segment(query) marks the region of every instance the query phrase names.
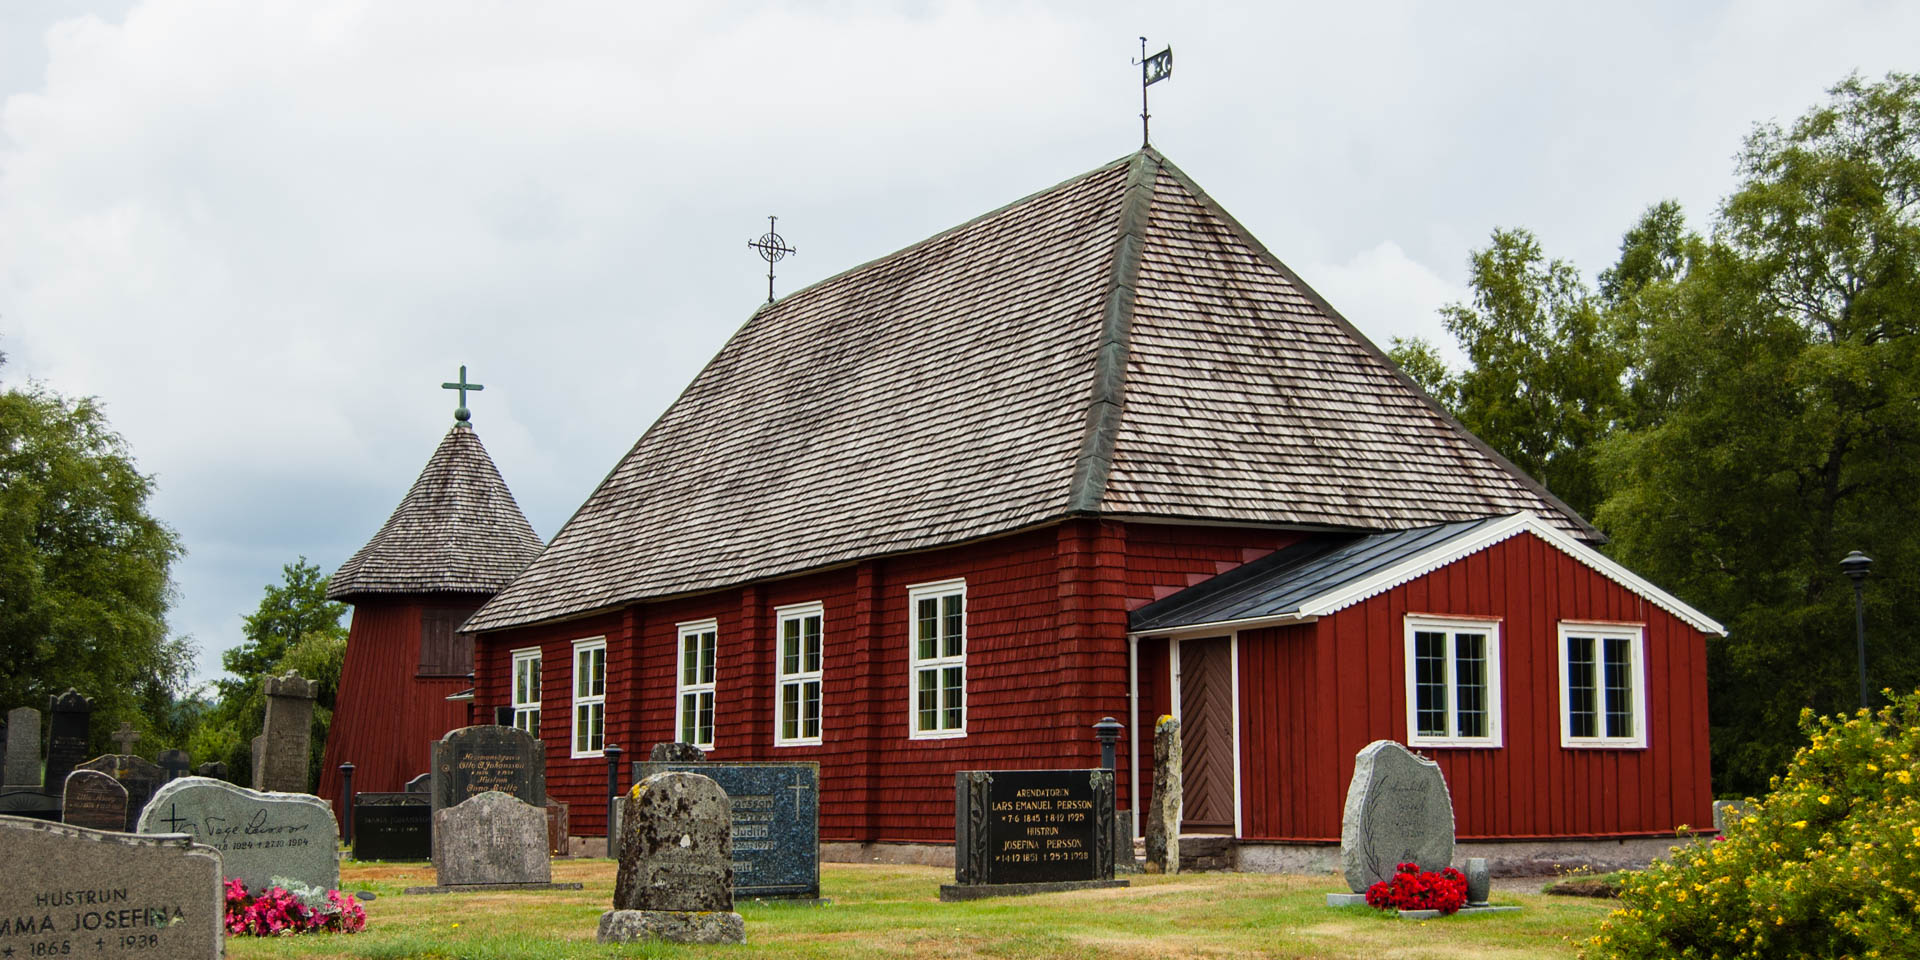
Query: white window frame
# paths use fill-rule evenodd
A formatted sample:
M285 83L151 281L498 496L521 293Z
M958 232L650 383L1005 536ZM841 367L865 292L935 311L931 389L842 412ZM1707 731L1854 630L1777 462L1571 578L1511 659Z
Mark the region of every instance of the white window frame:
M674 729L676 740L689 742L703 750L710 751L714 748L714 734L717 729L717 658L718 634L717 619L708 619L678 623L676 636L675 675L676 684ZM695 697L696 712L701 694L707 697L707 709L715 716L705 741L684 738L686 700L689 695ZM686 679L686 642L689 637L711 634L713 638L713 652L704 665L699 662L701 648L696 648L695 682L689 684Z
M607 684L607 643L604 636L574 641L572 645L571 675L569 681L573 693L570 714L570 756L574 758L600 757L604 755L605 733L605 695ZM600 736L597 744L592 743L591 725L586 733L589 742L583 750L581 723L583 707L589 716L597 714L600 720ZM583 654L590 660L597 651L599 672L597 692L589 680L583 685L582 665Z
M963 577L949 580L910 585L908 589L907 620L907 643L909 658L907 693L909 739L918 740L964 738L967 734L967 719L971 706L966 667L968 644L966 582ZM960 629L957 655L945 655L946 634L942 632L935 637L934 657L920 657L918 607L923 599L937 600L958 595L960 608ZM936 712L937 726L931 729L921 729L918 696L921 674L931 671L935 674L937 696L945 690L944 679L947 671L954 668L960 670L960 725L948 728L944 722L948 709L944 696L940 697ZM943 602L937 623L945 623Z
M1574 749L1641 749L1647 747L1647 674L1645 654L1645 628L1643 624L1583 621L1561 621L1558 626L1558 654L1556 662L1559 694L1558 707L1562 747ZM1594 736L1576 737L1573 733L1569 668L1569 639L1576 636L1593 638L1596 642L1595 666L1596 730L1604 732L1609 705L1605 679L1604 639L1626 639L1629 653L1628 676L1634 686L1629 697L1634 734L1623 737L1610 737L1601 732Z
M1474 748L1500 748L1503 744L1503 699L1500 632L1501 622L1498 618L1463 617L1421 614L1407 614L1404 628L1404 659L1407 742L1408 746ZM1454 668L1457 662L1456 638L1459 633L1484 633L1486 637L1485 661L1486 665L1487 734L1483 736L1458 736L1459 697L1460 687ZM1441 736L1419 734L1416 658L1416 633L1443 633L1446 638L1444 661L1446 668L1446 722L1448 734Z
M511 705L513 709L513 726L533 736L537 741L540 737L540 718L542 706L542 647L531 647L511 651ZM521 682L523 669L528 664L532 665L533 682L524 688ZM532 719L531 726L523 722L530 715Z
M775 746L808 746L821 744L824 727L824 605L818 601L777 607L773 655L775 671L773 722ZM796 624L798 670L788 673L784 648L789 624ZM797 736L785 736L785 713L787 693L791 687L797 699L796 722ZM808 683L814 686L814 734L806 735L806 691ZM807 654L806 621L815 620L817 646L810 670Z

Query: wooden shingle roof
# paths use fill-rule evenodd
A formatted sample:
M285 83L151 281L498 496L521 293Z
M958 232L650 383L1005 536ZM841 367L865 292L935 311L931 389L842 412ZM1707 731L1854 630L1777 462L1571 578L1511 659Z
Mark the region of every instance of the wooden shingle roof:
M462 422L449 431L399 505L378 532L329 579L327 596L339 600L370 594L413 593L495 593L504 587L540 553L542 544L521 511L473 429Z
M760 308L620 462L532 565L470 620L468 630L490 630L576 616L635 602L980 538L1078 515L1274 524L1320 529L1398 529L1531 510L1587 540L1598 532L1448 417L1348 323L1156 151L1146 149Z

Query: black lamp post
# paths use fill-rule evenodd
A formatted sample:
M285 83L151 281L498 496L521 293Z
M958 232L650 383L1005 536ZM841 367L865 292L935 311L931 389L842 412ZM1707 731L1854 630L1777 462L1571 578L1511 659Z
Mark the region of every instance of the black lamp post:
M1864 580L1868 577L1872 563L1871 558L1854 549L1840 563L1843 573L1853 581L1856 604L1856 637L1858 661L1860 704L1863 709L1870 708L1869 693L1866 669L1866 654L1864 640L1864 611L1863 590Z
M1102 768L1111 771L1116 770L1116 743L1124 726L1111 717L1105 717L1093 725L1096 737L1101 746Z
M354 795L352 785L352 778L356 766L350 762L345 762L339 765L338 769L342 776L343 784L342 788L344 817L344 842L350 847L352 843L352 839Z

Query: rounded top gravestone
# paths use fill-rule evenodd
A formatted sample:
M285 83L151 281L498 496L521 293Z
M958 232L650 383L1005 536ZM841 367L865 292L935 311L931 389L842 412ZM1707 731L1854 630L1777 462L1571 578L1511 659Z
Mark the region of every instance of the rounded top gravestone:
M225 878L239 878L251 892L281 884L310 903L324 902L326 891L338 888L337 828L329 803L314 795L257 791L202 777L184 777L161 785L140 814L137 829L142 834L184 833L220 851Z
M1346 800L1342 829L1341 857L1345 878L1354 893L1364 893L1373 883L1391 879L1399 862L1416 862L1423 871L1438 871L1450 865L1454 846L1454 821L1448 788L1437 763L1415 755L1397 742L1381 739L1360 750Z
M623 837L614 900L615 910L728 911L733 910L733 877L731 842L731 804L726 794L712 778L689 772L663 772L647 777L625 798L621 819Z
M546 811L504 792L486 791L433 814L434 847L432 857L438 884L444 887L493 884L543 884L551 881Z

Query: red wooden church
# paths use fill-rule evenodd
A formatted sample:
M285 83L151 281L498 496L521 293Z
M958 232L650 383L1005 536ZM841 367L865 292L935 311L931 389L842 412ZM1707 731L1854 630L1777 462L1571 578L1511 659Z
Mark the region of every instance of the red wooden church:
M470 700L459 695L472 688L473 638L459 629L467 618L533 560L542 547L471 425L464 403L456 413L456 420L400 504L373 537L329 578L328 598L353 604L346 655L324 755L319 791L341 813L339 763L354 762L356 791L400 791L408 780L429 770L431 741L470 722Z
M573 804L575 832L603 830L604 746L690 740L724 760L819 760L823 842L951 844L954 770L1088 766L1098 761L1091 723L1120 717L1134 734L1119 771L1121 803L1138 811L1151 780L1148 732L1160 713L1182 717L1189 774L1185 828L1274 845L1335 843L1354 753L1374 738L1399 739L1438 759L1451 782L1462 839L1651 837L1710 820L1703 636L1719 626L1594 551L1595 529L1453 421L1354 328L1163 156L1149 148L760 308L623 459L536 560L473 617L477 703L508 707L546 742L549 791Z

